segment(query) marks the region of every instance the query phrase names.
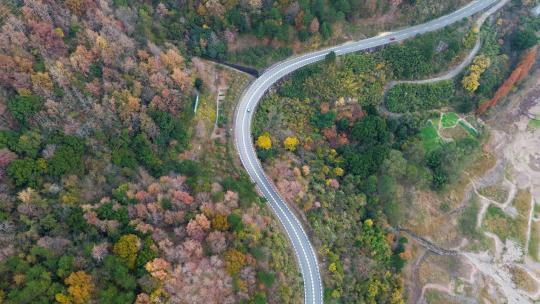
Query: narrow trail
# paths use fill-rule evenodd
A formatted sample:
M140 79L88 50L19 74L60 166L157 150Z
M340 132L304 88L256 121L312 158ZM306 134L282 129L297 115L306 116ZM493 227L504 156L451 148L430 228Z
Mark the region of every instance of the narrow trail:
M391 81L386 84L384 88L383 96L383 100L379 106L379 112L384 115L390 117L395 118L400 117L405 113L400 113L392 112L387 108L385 100L387 92L395 86L399 84L423 84L432 83L440 81L452 79L458 75L462 70L470 64L480 49L481 47L481 41L479 37L470 52L461 63L453 68L442 75L431 78L419 80L405 80Z
M525 237L526 242L524 248L527 249L528 249L531 236L531 229L533 218L534 213L535 201L533 196L531 196L531 204L529 213L528 218L527 228L526 239Z
M435 244L429 240L425 238L418 235L412 231L408 229L399 226L395 228L396 233L403 232L408 235L423 247L429 251L438 255L445 256L456 256L460 254L459 250L447 249L442 247Z
M423 304L426 303L425 298L425 294L428 289L435 290L445 293L451 296L455 296L453 283L451 281L449 284L445 285L434 283L428 283L423 286L421 290L421 294L417 302L415 303L419 304Z
M383 99L379 106L379 112L384 115L393 118L401 117L404 113L397 113L389 111L385 102L385 96L390 89L399 84L425 84L452 79L461 73L473 60L480 50L482 44L480 35L479 34L474 46L461 63L441 75L426 79L418 80L402 80L390 81L384 86ZM478 18L475 24L476 28L480 29L485 21L489 17L511 0L502 0L484 13Z
M446 143L453 141L453 139L452 138L448 138L442 135L441 133L441 129L443 129L442 122L443 113L441 112L439 115L439 120L437 126L437 136L441 139ZM432 125L434 125L432 120L428 120L430 121Z
M475 268L485 276L493 280L499 287L509 303L530 303L528 295L523 291L515 287L515 284L512 283L511 275L503 264L498 263L494 264L492 258L486 253L470 253L468 252L463 254Z
M465 68L470 64L476 55L479 51L481 47L481 42L479 37L474 46L461 63L456 66L450 70L447 71L442 75L431 78L419 80L407 80L391 81L386 85L385 90L386 92L392 88L396 85L401 84L424 84L447 80L451 79L455 77Z
M414 282L418 281L419 269L420 264L423 263L426 256L428 252L427 250L424 250L416 260L414 264L413 264L411 268L412 276L412 281ZM412 303L415 303L421 300L423 296L422 288L416 284L412 284L412 286L408 285L410 297L412 299Z
M514 179L514 175L509 175L508 167L513 165L512 161L505 157L497 162L495 166L481 176L474 178L470 178L464 198L458 208L448 214L454 216L465 208L473 196L477 197L481 207L477 216L476 226L485 237L492 240L491 248L478 252L462 243L456 248L449 249L440 247L427 239L404 229L399 229L407 235L427 252L443 256L456 256L469 265L470 274L453 277L448 284L437 282L426 282L414 288L412 295L413 303L426 303L426 292L432 290L448 296L460 303L477 303L458 290L459 282L467 282L471 286L479 286L479 280L489 280L499 293L490 295L495 299L499 297L509 303L536 303L540 298L540 265L527 256L527 250L531 237L531 225L537 220L534 214L534 206L536 202L532 196L530 203L530 208L526 214L516 214L513 210L513 204L518 192L518 181ZM524 217L527 221L526 242L525 247L510 239L503 241L498 235L482 229L487 209L491 205L496 206L509 215ZM506 156L506 147L514 140L506 136L499 136L491 143L495 153ZM503 191L504 195L492 197L481 190L490 186L499 186ZM517 268L528 277L525 285L517 285L514 272ZM418 260L414 269L416 272L419 266L426 259ZM419 278L415 272L415 281Z
M212 133L214 135L218 126L219 118L220 102L224 100L225 99L225 95L227 91L227 88L223 88L219 87L218 90L216 98L216 111L214 125Z
M477 181L471 179L470 181L472 186L473 193L480 199L481 208L478 214L477 219L477 228L481 227L487 209L490 205L494 205L504 211L510 206L515 197L517 192L517 188L515 184L511 183L505 176L502 182L505 186L505 188L509 188L508 194L504 202L502 203L496 201L481 194L478 189L486 185L479 186L478 188Z
M304 302L316 304L324 302L324 291L319 266L318 256L302 224L289 207L287 203L277 190L274 184L267 176L255 152L251 130L254 110L264 95L274 84L285 76L307 65L324 60L327 55L333 52L338 56L360 51L373 49L378 47L412 38L419 34L437 30L484 10L492 11L493 7L499 8L501 2L505 3L509 0L475 0L456 11L445 16L434 19L423 24L413 26L393 32L391 38L386 35L373 37L358 41L344 44L292 57L270 67L245 89L235 110L234 129L233 134L236 148L242 163L251 179L266 199L269 206L282 225L293 248L304 284Z
M534 215L535 198L531 196L530 207L526 214L516 214L512 211L514 201L518 193L518 181L514 179L513 175L509 176L507 170L507 165L512 165L504 158L482 176L470 180L468 188L469 200L473 195L477 197L482 207L477 216L477 227L482 234L493 241L489 249L484 249L478 252L463 245L451 250L439 247L419 236L410 233L411 238L428 251L440 255L457 255L469 264L471 271L467 278L459 276L454 278L447 284L443 284L435 282L426 282L419 290L420 298L415 298L415 303L425 303L426 290L434 290L453 298L461 303L466 303L469 299L456 290L455 283L466 281L473 286L478 286L478 280L489 280L497 289L499 293L490 296L504 298L506 303L537 303L540 298L540 265L528 256L528 247L531 237L532 223L537 221ZM491 205L496 206L510 216L517 216L524 217L527 222L526 234L525 238L526 242L524 246L511 239L502 240L497 234L482 229L487 209ZM481 189L489 186L500 186L504 191L504 196L496 197L491 197L484 193ZM499 147L498 154L505 155L505 149L496 142L492 143L495 148ZM527 278L522 278L523 281L516 281L516 270L524 274ZM508 143L509 138L500 137Z

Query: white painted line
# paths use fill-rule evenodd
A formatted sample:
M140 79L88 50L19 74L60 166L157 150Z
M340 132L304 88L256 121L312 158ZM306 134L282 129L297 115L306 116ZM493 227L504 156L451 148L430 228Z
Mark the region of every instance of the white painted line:
M264 173L262 166L256 156L250 132L251 124L254 111L246 112L247 108L255 109L259 101L274 82L288 74L308 64L322 60L328 52L334 51L339 55L366 49L391 43L387 36L370 38L306 54L281 62L270 68L257 79L245 92L241 98L236 114L235 125L235 142L241 160L251 178L266 198L270 207L277 216L293 246L304 281L304 298L306 303L318 304L323 302L322 287L322 282L316 254L300 222L294 215L273 184ZM412 36L417 33L422 33L437 29L457 21L465 16L469 16L497 2L497 0L477 0L450 14L421 25L416 26L394 33L394 37L400 41Z

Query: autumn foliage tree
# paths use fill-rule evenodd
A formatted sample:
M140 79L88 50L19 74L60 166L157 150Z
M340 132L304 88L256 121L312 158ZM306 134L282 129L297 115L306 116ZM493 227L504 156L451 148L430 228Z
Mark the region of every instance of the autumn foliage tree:
M288 136L284 141L284 148L290 151L295 151L297 146L299 142L298 138L297 138L293 136Z
M474 45L476 41L478 36L479 30L477 27L474 27L471 31L467 32L467 33L463 39L464 46L467 48L472 48Z
M113 252L125 261L129 268L135 268L135 263L137 259L137 253L141 245L141 241L140 241L139 237L133 234L128 234L121 237L115 244L113 248Z
M56 299L59 303L64 304L82 304L89 303L92 293L94 289L94 285L92 281L92 277L84 271L78 271L70 274L65 280L65 284L68 285L68 294L57 294Z
M171 266L169 262L164 259L160 258L157 258L151 261L150 261L145 265L145 269L155 278L162 282L163 282L168 278L170 274L170 270Z
M479 81L481 76L484 72L491 64L490 58L485 56L481 55L474 58L473 63L469 69L470 71L468 75L463 78L462 83L463 86L467 91L472 92L476 91L480 84Z
M0 85L11 87L15 89L28 88L30 87L30 72L32 69L32 61L28 60L28 59L16 56L13 57L0 54Z
M507 95L514 86L517 83L526 76L532 67L534 63L538 50L538 46L534 46L526 52L517 66L510 75L499 88L495 93L492 99L488 101L481 104L478 108L476 112L479 116L480 115L486 112L488 108L495 106L499 101Z
M43 49L45 53L49 56L56 58L62 56L66 53L67 49L65 44L63 40L64 35L63 31L59 28L54 28L51 23L45 22L38 22L30 21L29 24L32 30L32 33L30 37L34 44L36 48Z
M199 58L200 68L193 64L193 54L224 58L227 48L223 40L225 30L232 42L241 31L251 30L251 15L236 3L213 0L202 2L200 18L191 16L200 2L178 6L172 2L64 0L35 1L0 1L0 206L0 240L7 244L0 249L0 302L15 303L187 303L226 303L253 302L255 294L260 294L254 274L260 271L279 272L279 289L298 290L295 276L284 275L283 269L295 262L287 256L270 218L259 204L259 198L247 178L228 174L205 163L185 159L180 153L191 147L193 79L206 79L205 71L211 64ZM227 272L224 252L233 248L242 255L229 255L231 265L243 260L247 263L234 278ZM249 253L257 246L272 253L257 264ZM285 35L287 24L280 23L281 15L275 14L270 25ZM242 3L246 10L262 8L262 1L251 1L253 5ZM229 11L237 12L234 25L229 24ZM315 17L311 16L301 25L305 31ZM227 26L220 29L211 26L217 20ZM272 296L275 302L282 303L281 292ZM196 80L198 90L206 89ZM292 287L282 283L290 280Z
M228 230L229 228L229 224L227 218L227 216L222 214L217 214L212 220L211 222L212 228L217 230L224 231Z
M0 148L0 179L4 176L6 168L10 163L10 162L16 159L17 155L6 148L2 148L1 150Z
M272 149L272 142L270 137L268 133L264 133L257 138L256 144L258 148L265 150L269 150L271 147Z
M237 250L232 249L225 252L225 257L226 269L228 273L232 275L236 274L247 264L248 260L247 261L247 256L241 252Z

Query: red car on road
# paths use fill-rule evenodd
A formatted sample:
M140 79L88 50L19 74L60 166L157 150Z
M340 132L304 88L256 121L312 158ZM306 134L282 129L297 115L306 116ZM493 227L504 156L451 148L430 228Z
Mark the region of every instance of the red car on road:
M390 41L394 41L397 39L394 37L390 37L389 39Z

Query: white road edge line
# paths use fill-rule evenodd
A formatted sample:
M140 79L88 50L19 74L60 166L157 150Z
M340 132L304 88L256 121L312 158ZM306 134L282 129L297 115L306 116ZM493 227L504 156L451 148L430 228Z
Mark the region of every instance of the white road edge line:
M358 41L337 46L294 57L276 64L263 73L242 95L235 114L235 142L240 158L252 180L266 197L269 205L278 218L292 244L304 281L304 297L305 303L323 303L322 286L317 256L300 222L291 211L286 203L280 196L274 184L267 177L256 155L253 145L250 129L254 111L257 104L274 82L308 64L322 60L329 52L334 51L337 55L341 55L391 43L391 42L404 40L419 32L423 33L439 29L486 8L500 0L476 0L450 14L419 25L414 26L392 33L393 41L388 40L389 35L377 36ZM314 270L319 287L315 291ZM246 113L246 108L253 110ZM313 301L308 301L310 296ZM239 135L237 131L241 131Z

